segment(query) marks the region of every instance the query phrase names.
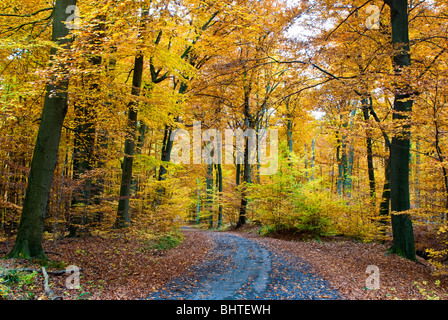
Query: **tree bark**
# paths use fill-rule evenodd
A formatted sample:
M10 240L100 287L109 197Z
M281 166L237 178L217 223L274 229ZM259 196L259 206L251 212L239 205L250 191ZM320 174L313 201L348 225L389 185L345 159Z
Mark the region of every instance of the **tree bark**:
M247 218L247 203L248 205L247 196L247 184L249 184L251 180L251 169L249 147L249 137L246 137L245 140L244 158L243 171L243 182L240 207L239 218L237 223L237 227L241 227L242 225L246 224ZM252 88L250 83L245 87L244 94L244 111L245 121L247 125L247 132L255 127L253 117L251 114L250 101L250 95ZM245 77L248 75L245 73Z
M383 136L386 150L388 155L385 159L385 168L384 177L385 177L379 211L379 215L384 218L389 215L390 203L390 147L391 143L389 137L385 131L379 126ZM374 118L374 119L379 125L381 122L379 118L373 108L373 104L371 96L369 97L370 102L369 103L370 113ZM386 222L386 219L382 219L381 222L384 223Z
M354 152L353 141L348 148L347 162L344 180L344 193L348 195L348 197L351 197L353 183L352 180L353 169L354 159ZM351 129L353 125L354 118L356 115L356 109L354 109L349 115L349 127L351 131Z
M207 164L206 183L207 201L207 208L209 216L209 229L213 228L213 164L211 164L213 163Z
M222 226L223 210L222 198L223 186L222 169L222 165L223 164L219 163L217 165L217 172L218 194L219 203L218 206L218 223L217 228L219 228Z
M373 161L373 151L371 133L371 129L366 129L366 140L367 158L368 172L369 186L371 202L373 204L375 204L376 191L375 176ZM364 98L363 97L362 102L364 119L366 122L369 121L370 115L370 108L369 104L368 99Z
M393 238L393 242L390 252L397 254L411 260L416 260L414 238L412 222L409 214L401 212L410 210L409 178L410 132L410 126L407 124L403 124L403 133L392 138L391 149L390 185L391 193L391 209L393 212L391 216ZM392 36L392 43L394 47L394 54L393 59L396 75L400 80L403 68L411 65L410 64L408 20L408 7L407 0L390 0L391 14ZM398 84L395 89L394 110L393 121L397 122L408 119L408 114L412 109L412 103L410 89L408 85L402 85Z
M122 177L120 191L120 197L118 207L117 216L115 224L115 228L121 228L129 226L131 221L129 213L129 202L132 183L132 171L135 149L135 145L137 125L137 108L133 102L129 107L128 113L127 136L125 142L124 158L122 165ZM144 59L143 55L139 54L135 59L134 64L134 69L132 86L132 95L139 96L142 82Z
M33 154L24 203L17 236L13 250L6 256L10 258L46 258L42 245L42 237L50 190L58 157L58 151L63 123L67 110L67 104L68 74L60 74L54 82L47 84L45 97L40 124ZM66 12L66 8L71 5L76 5L76 0L56 0L53 16L52 41L63 47L68 46L70 39L64 38L70 33L65 23L70 14ZM50 52L53 56L59 52L53 47Z
M249 162L249 138L245 138L245 144L243 172L243 183L240 208L239 217L239 219L237 225L237 227L241 227L242 225L246 224L247 218L247 203L248 205L247 196L247 188L246 184L250 183L251 167L250 163Z
M388 156L385 160L385 172L384 174L385 178L383 186L382 198L381 199L379 211L379 215L383 217L384 218L389 215L390 211L390 200L391 196L390 195L390 156ZM390 153L389 148L391 147L387 147L388 152Z

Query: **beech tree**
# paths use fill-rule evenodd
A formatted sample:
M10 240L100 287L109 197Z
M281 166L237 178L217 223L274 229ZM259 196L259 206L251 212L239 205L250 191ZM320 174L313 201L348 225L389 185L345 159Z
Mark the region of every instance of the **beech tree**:
M117 216L115 227L118 228L129 226L131 220L129 214L129 200L133 176L133 164L135 149L137 124L138 104L134 102L131 102L128 109L128 122L126 128L126 135L124 151L124 158L122 164L122 175L120 189L120 197L118 205ZM142 82L144 67L144 54L139 50L134 60L131 95L138 97L141 93ZM143 29L147 27L145 21L147 18L148 12L143 9L141 27ZM146 31L140 30L141 33Z
M54 76L51 82L47 84L44 104L32 160L19 228L15 243L13 248L7 257L12 258L47 258L42 248L42 237L50 190L52 183L58 155L58 151L62 128L67 109L68 89L68 73L62 73ZM64 60L57 59L61 54L62 50L67 49L70 42L69 31L66 22L72 13L67 13L67 7L76 5L76 0L57 0L54 7L53 18L52 41L63 49L52 48L50 54L56 56L55 63L64 70Z
M410 209L409 172L410 146L410 136L409 125L404 121L408 118L408 114L412 109L412 88L401 77L404 68L409 67L411 63L410 58L408 19L408 0L391 0L388 4L390 5L391 13L392 37L392 43L394 52L393 61L395 71L398 77L396 91L394 98L394 113L393 117L394 121L401 121L403 128L403 132L393 137L391 142L390 151L391 162L390 173L391 206L392 214L391 218L393 234L393 245L390 252L402 255L411 260L415 260L415 253L413 229L410 215L405 212Z

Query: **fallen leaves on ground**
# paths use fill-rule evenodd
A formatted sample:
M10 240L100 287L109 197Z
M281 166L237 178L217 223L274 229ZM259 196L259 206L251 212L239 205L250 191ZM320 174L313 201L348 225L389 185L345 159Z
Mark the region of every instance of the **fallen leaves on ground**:
M65 265L74 265L82 268L80 280L80 289L67 289L65 285L68 275L56 276L50 276L50 285L55 295L61 297L65 300L72 299L99 299L103 300L132 299L139 299L147 297L149 293L156 290L168 281L185 272L192 266L201 261L206 253L213 245L204 232L188 232L179 246L163 252L147 252L141 249L143 245L140 241L131 239L117 234L106 238L97 236L74 239L65 239L58 241L55 247L52 242L44 242L44 248L51 260L63 261ZM29 268L41 269L41 265L37 261L16 260L8 259L2 261L2 265L8 269ZM19 288L23 291L32 291L34 298L46 299L43 289L43 275L38 274L33 288ZM27 298L23 292L13 292L15 299ZM6 251L5 243L0 243L0 251Z

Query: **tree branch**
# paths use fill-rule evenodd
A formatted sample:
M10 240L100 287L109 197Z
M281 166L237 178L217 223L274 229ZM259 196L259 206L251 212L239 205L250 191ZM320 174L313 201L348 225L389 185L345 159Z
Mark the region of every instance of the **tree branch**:
M326 42L332 34L341 26L354 14L360 9L372 1L373 0L369 0L362 4L361 6L357 7L352 11L349 14L349 15L338 24L335 29L332 30L325 38Z
M41 9L33 13L29 14L22 15L18 14L14 14L0 13L0 18L1 16L8 17L31 17L36 15L42 12L43 12L55 9L52 7L47 8Z

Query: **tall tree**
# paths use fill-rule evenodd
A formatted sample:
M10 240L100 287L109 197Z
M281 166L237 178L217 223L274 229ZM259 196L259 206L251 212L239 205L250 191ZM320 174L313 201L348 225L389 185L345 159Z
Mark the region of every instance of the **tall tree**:
M116 229L128 226L130 224L129 207L129 201L132 184L132 171L135 149L135 145L137 125L137 106L132 102L129 107L128 112L128 119L125 144L124 155L122 166L122 175L120 191L120 197L118 206L117 217L115 224ZM132 95L139 96L141 88L144 62L144 57L141 52L135 57L132 86Z
M373 204L375 204L376 189L375 180L375 174L373 162L373 155L372 136L371 129L367 127L366 132L366 143L367 159L368 173L369 183L370 197ZM371 96L370 99L366 98L362 98L361 102L362 106L364 119L369 126L370 110L370 105L372 102Z
M20 223L14 247L8 254L7 258L46 258L42 245L42 237L49 196L58 156L58 150L64 119L67 113L68 87L68 74L64 71L60 74L56 74L51 82L47 84L44 104L32 161ZM66 22L72 13L66 8L76 5L76 0L56 0L54 8L53 18L52 41L60 47L67 48L70 42L69 31ZM63 60L55 60L60 70L65 70ZM50 53L57 56L62 51L54 46Z
M120 188L120 195L117 212L116 220L114 226L116 228L128 227L131 222L129 211L130 207L129 203L130 199L133 179L133 166L136 143L136 139L138 108L138 102L130 101L127 113L128 117L127 119L125 144L124 149L124 156L122 164L122 172ZM134 59L133 73L131 95L135 97L139 97L141 93L144 65L144 55L140 47L139 50ZM139 34L138 35L138 39L144 39L143 34L147 26L146 21L149 14L149 9L142 9Z
M412 110L413 103L411 89L401 76L404 68L409 67L411 63L410 59L408 9L408 4L407 0L393 0L387 1L390 6L391 11L392 41L394 53L393 60L395 72L399 80L395 89L394 112L393 117L394 121L403 121L403 131L399 135L395 135L392 139L390 151L390 159L391 163L390 172L391 207L392 213L391 217L393 237L393 243L390 251L403 256L411 260L415 260L415 248L412 222L409 214L402 212L410 209L409 174L410 150L410 126L405 122L409 117L408 113Z

